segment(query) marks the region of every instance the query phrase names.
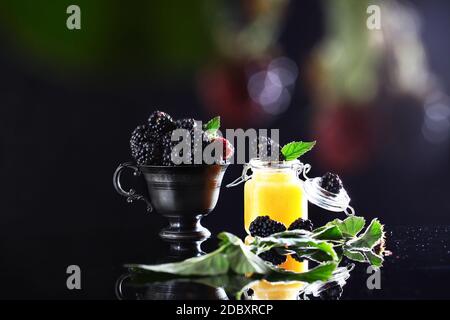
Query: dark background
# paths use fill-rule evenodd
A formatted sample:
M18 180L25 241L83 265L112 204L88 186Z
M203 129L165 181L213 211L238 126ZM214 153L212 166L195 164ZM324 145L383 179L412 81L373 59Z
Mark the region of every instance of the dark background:
M226 70L244 68L250 59L224 57L214 44L214 35L208 26L222 7L184 1L139 2L123 4L116 1L78 1L82 11L82 31L69 31L65 26L65 8L71 3L64 1L2 1L0 9L0 276L2 287L0 298L112 298L115 278L123 271L121 264L128 262L148 262L163 250L156 233L165 223L159 216L146 214L142 203L130 205L112 189L112 174L119 163L130 160L128 141L133 128L144 121L153 110L161 109L176 118L190 116L204 120L224 111L207 105L201 92L214 90L197 79L207 65L218 65ZM450 178L448 133L443 133L438 140L427 140L423 134L424 100L411 95L393 94L387 85L370 104L368 117L377 119L376 126L369 129L360 124L359 117L345 116L347 133L336 142L345 147L338 151L338 156L358 148L368 152L330 169L340 173L358 214L368 217L379 217L386 225L450 225ZM326 148L320 149L322 128L315 128L317 104L303 71L307 68L308 58L326 34L324 1L291 1L279 26L276 49L269 56L285 55L297 63L300 75L293 90L290 107L281 114L243 121L240 112L249 113L244 102L223 118L223 128L245 127L281 128L281 141L317 139L319 149L304 158L313 165L312 176L320 175L330 168ZM430 71L438 78L442 95L450 90L449 41L450 2L433 0L402 2L412 7L422 20L420 36L428 58ZM243 188L223 189L216 210L204 220L204 225L214 233L224 230L243 235ZM71 292L66 289L66 267L72 264L80 265L82 272L82 290ZM310 217L318 223L334 217L310 206ZM241 166L233 165L226 173L224 184L240 175ZM246 89L239 76L232 82L238 92ZM231 101L247 101L230 88ZM375 138L360 141L369 130ZM239 2L233 2L232 9L239 13Z

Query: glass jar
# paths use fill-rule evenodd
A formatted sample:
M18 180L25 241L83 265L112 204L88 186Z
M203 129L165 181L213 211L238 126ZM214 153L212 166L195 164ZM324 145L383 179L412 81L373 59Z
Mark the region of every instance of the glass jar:
M308 219L308 201L331 212L344 212L348 215L354 214L353 208L349 205L350 199L344 188L335 194L321 188L320 177L310 178L306 176L312 167L308 164L303 164L299 160L287 161L264 161L255 157L249 163L244 165L242 175L226 186L233 187L245 182L244 189L244 226L247 233L246 243L250 243L253 239L249 231L250 224L259 216L268 216L273 220L283 223L287 229L298 218ZM295 272L305 272L309 270L308 261L300 261L289 253L284 262L278 265L281 268ZM248 175L249 169L253 173ZM301 174L304 180L300 179Z
M272 161L263 161L259 159L252 159L248 167L252 172L251 178L247 178L244 187L244 217L245 229L249 234L249 228L250 224L256 217L268 215L272 219L282 223L288 228L292 222L299 218L308 219L308 202L304 191L303 182L298 176L303 169L303 165L299 160L274 162Z

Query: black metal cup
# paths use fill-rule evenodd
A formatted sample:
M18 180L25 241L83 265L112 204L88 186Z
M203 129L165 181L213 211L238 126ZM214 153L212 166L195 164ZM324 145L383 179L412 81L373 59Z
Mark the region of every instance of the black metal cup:
M148 212L155 211L169 220L169 226L160 232L161 238L169 242L172 253L178 256L189 256L201 254L200 243L210 237L211 233L201 225L201 219L212 211L215 207L219 197L221 183L228 164L200 165L185 165L169 167L163 166L137 166L131 163L123 163L116 169L113 180L114 187L119 194L127 198L128 203L138 199L146 202ZM133 188L126 192L120 184L121 175L125 169L132 169L135 176L143 175L147 186L148 196L140 195Z

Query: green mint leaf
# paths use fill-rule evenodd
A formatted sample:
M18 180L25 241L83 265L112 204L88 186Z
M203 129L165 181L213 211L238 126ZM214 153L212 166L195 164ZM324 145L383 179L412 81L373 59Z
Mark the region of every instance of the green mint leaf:
M287 144L282 147L281 152L285 160L288 161L294 160L298 158L304 154L312 149L316 143L315 141L311 142L295 142L295 141Z
M205 124L203 127L204 131L205 131L209 134L215 134L215 132L219 129L221 124L220 117L221 116L216 116Z
M384 234L383 226L377 219L373 219L370 224L362 235L355 239L349 241L347 244L350 248L357 249L366 250L366 251L370 250L377 244L380 242Z

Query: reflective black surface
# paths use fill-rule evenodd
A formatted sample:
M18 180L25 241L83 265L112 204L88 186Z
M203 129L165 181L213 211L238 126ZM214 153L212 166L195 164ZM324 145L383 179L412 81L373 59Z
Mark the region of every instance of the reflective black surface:
M350 277L342 290L335 288L329 291L332 295L337 293L341 299L441 299L450 298L448 287L450 283L450 227L398 227L388 232L388 250L392 251L391 255L386 257L384 266L381 270L379 281L380 288L374 288L373 284L377 283L376 277L373 270L369 269L367 265L355 263L355 267L350 273ZM283 298L296 299L295 291L301 292L301 288L288 292L290 289L273 287L268 289L266 285L262 291L252 293L253 295ZM122 283L128 299L135 297L141 299L152 297L140 295L133 281ZM197 295L205 294L211 289L207 287L200 287L194 283L190 285L184 282L182 288L197 288ZM161 291L167 290L167 286L172 286L173 282L158 281ZM147 281L146 286L154 289L154 282ZM321 298L325 300L334 298L324 294ZM308 296L312 299L316 299L321 297ZM229 299L235 296L229 294ZM142 282L140 290L144 284Z
M28 248L27 251L2 251L0 269L0 280L2 284L0 298L5 299L17 298L98 299L117 299L116 290L116 281L128 271L121 266L126 263L156 263L164 260L167 247L155 234L145 233L144 228L137 230L117 230L113 232L80 230L78 238L69 238L60 233L46 238L29 236L21 238L19 245ZM366 283L369 276L366 265L356 265L343 290L342 299L435 299L450 298L450 227L445 226L435 227L387 227L388 239L387 247L392 253L391 257L386 257L384 266L381 270L381 289L368 290ZM178 298L224 298L222 291L197 284L182 283L183 290L176 292ZM148 283L134 288L127 288L126 298L169 298L174 296L164 286L151 284L152 292L148 294ZM68 290L66 286L66 267L72 264L80 265L82 290ZM204 243L204 248L207 252L215 247L215 239L211 239ZM4 249L8 244L8 239L2 238L1 243ZM160 292L154 289L159 287Z

